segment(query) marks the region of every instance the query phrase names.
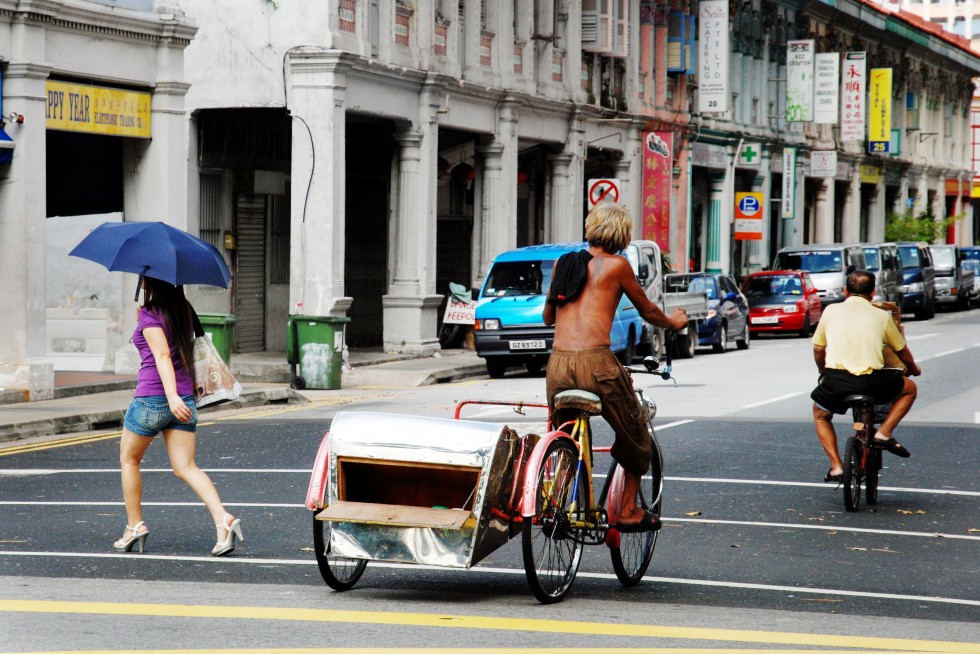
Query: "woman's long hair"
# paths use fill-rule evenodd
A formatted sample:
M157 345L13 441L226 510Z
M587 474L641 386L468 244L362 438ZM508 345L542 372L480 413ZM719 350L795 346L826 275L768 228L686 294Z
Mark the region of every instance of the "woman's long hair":
M163 281L148 277L144 277L144 307L158 309L163 314L169 336L174 340L178 355L185 369L193 376L193 344L192 309L184 294L183 286L175 286Z

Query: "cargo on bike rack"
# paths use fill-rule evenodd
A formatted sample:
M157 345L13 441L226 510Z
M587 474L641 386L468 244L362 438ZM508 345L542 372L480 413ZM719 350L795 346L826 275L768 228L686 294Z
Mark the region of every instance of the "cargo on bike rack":
M531 433L522 437L509 427L497 423L366 412L339 412L321 443L305 504L315 512L314 527L318 563L326 582L339 591L353 586L368 561L413 563L455 568L470 568L520 532L519 507L521 496L521 466L538 438Z

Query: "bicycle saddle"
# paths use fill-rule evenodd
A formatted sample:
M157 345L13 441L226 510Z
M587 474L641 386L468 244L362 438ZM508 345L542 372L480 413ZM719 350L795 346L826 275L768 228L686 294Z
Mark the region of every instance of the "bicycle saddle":
M860 394L847 395L843 400L843 403L848 407L860 404L876 405L876 401L872 396Z
M554 401L556 410L560 409L582 411L592 415L601 415L602 407L601 399L596 395L590 392L576 389L561 392L555 395Z

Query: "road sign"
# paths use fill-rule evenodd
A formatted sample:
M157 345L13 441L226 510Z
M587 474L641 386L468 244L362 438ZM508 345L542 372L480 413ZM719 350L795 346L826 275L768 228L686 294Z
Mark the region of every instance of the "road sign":
M736 194L735 219L735 230L734 239L739 240L762 240L762 204L764 200L764 194L760 192L740 192Z
M616 178L605 178L601 179L592 179L588 180L588 202L590 208L601 202L618 202L620 197L620 179Z

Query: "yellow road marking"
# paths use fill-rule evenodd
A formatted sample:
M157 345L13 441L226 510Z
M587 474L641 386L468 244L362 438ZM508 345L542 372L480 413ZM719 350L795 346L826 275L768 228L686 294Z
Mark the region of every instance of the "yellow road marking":
M24 453L88 443L111 439L120 437L122 433L120 430L105 434L91 434L31 444L16 446L0 449L0 456L7 456L15 454Z
M847 650L977 653L980 649L976 644L957 642L854 636L690 627L602 623L539 619L389 612L266 607L50 601L38 600L0 600L0 611L57 614L80 614L273 620L303 622L320 622L450 628L648 638L684 639L798 646L819 646L832 648L836 651Z
M546 650L542 648L402 648L284 648L278 647L273 649L179 649L180 654L359 654L390 654L394 651L424 654L457 654L461 652L487 654L539 654ZM561 647L562 654L607 654L611 652L622 652L630 654L814 654L814 652L839 652L849 654L916 654L897 650L848 650L778 649L684 648L572 648ZM174 650L89 650L33 651L20 654L173 654Z

